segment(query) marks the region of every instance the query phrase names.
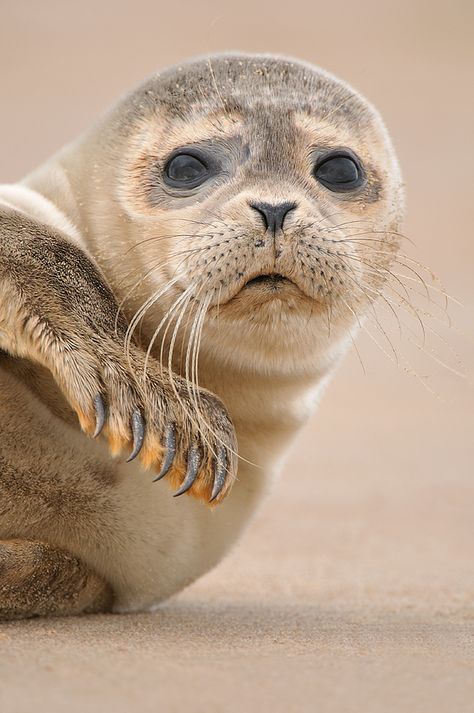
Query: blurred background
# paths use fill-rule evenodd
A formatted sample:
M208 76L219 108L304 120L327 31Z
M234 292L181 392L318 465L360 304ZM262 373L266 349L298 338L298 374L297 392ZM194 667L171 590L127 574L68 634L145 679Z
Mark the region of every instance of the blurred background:
M393 333L399 368L364 334L357 343L364 369L354 352L347 358L325 396L322 407L302 433L273 494L237 548L221 566L177 598L157 615L6 626L1 665L9 675L4 697L11 710L26 710L35 689L49 711L59 709L64 696L76 693L70 709L104 710L113 699L114 711L129 710L133 701L152 711L157 700L185 704L193 710L259 710L271 701L273 710L370 711L468 711L473 699L474 408L472 371L474 310L473 169L473 3L468 0L323 2L319 0L276 2L202 0L192 3L141 0L96 2L0 0L1 111L0 116L0 182L14 182L83 130L116 99L157 69L197 54L227 50L261 51L292 55L320 65L354 85L379 108L393 137L406 181L408 215L404 231L415 244L405 243L407 254L437 272L446 290L464 305L450 304L451 329L426 316L426 322L441 335L423 351ZM190 687L180 685L179 669L184 663ZM18 682L27 676L30 682L29 693ZM433 306L433 316L444 320L443 312ZM418 376L408 373L414 357ZM438 361L464 373L460 378ZM108 664L112 653L118 666Z

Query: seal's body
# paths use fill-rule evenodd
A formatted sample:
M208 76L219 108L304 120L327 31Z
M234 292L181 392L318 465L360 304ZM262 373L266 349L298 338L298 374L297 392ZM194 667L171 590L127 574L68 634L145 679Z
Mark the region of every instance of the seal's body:
M217 56L176 67L154 77L120 103L91 130L19 184L0 189L0 432L0 613L8 617L110 610L150 609L212 567L233 544L261 500L294 435L307 418L368 307L379 294L398 246L397 234L403 211L400 172L385 130L375 110L353 90L321 70L296 61L264 56ZM149 471L168 479L181 497L175 498Z

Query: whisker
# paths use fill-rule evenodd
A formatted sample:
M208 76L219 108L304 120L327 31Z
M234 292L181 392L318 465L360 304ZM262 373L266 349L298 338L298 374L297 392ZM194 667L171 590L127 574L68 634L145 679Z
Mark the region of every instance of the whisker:
M367 235L382 235L386 236L391 235L401 239L406 240L416 247L415 242L410 238L404 234L397 231L387 230L372 230L368 231L359 232L354 234L354 239L358 239L362 236ZM338 230L337 226L330 228L325 228L324 231L332 233ZM368 238L366 240L370 241L372 239ZM334 242L340 242L338 239ZM386 241L380 240L386 244ZM373 239L374 242L377 239Z
M118 318L125 302L130 297L133 292L152 272L167 266L177 257L184 255L183 259L175 266L175 273L189 256L206 250L209 245L205 245L194 248L171 255L165 262L159 262L154 264L132 287L127 293L118 306L115 323L117 329ZM128 353L132 335L138 323L143 317L148 309L173 285L179 278L172 278L172 284L168 283L165 290L160 290L159 292L152 295L146 301L136 312L127 330L125 342L126 346L126 352ZM218 247L227 241L220 241L212 246ZM236 236L237 238L242 236Z
M125 303L130 297L138 286L142 284L152 273L167 266L174 261L176 257L180 257L185 253L181 252L176 253L169 256L168 260L164 261L160 261L153 263L151 267L143 274L139 278L125 295L118 306L115 319L115 330L117 333L117 327L119 315L122 310ZM187 257L192 253L198 252L204 249L204 247L200 247L184 251L186 254L185 258L175 267L178 269ZM135 270L127 276L127 277L138 271ZM154 299L153 295L148 299ZM176 277L175 281L180 278ZM160 296L164 292L160 292Z
M144 378L146 375L146 369L155 343L163 326L165 326L165 332L162 338L160 353L160 365L163 365L163 353L166 335L171 323L170 321L176 311L183 303L187 304L187 300L194 290L195 284L191 283L174 301L165 313L155 330L149 342L145 355L144 370ZM161 373L163 378L163 370Z
M372 309L374 313L374 316L392 351L398 364L398 356L396 351L391 341L382 326L381 326L376 313L374 303L374 299L366 293L367 286L365 290L357 280L353 278L346 272L346 275L356 286L365 296L368 302L370 309ZM380 293L370 287L369 290L378 296L378 297ZM340 262L345 262L343 258L339 254L338 258L342 261ZM354 273L350 265L348 265L349 270ZM325 276L324 272L323 274L324 278ZM322 252L325 253L324 249ZM344 256L347 257L352 257L350 256Z

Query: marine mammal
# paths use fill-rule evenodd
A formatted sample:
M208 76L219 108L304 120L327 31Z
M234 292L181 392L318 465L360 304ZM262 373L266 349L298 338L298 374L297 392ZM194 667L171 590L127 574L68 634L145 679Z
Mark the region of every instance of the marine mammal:
M382 291L388 266L396 256L404 193L396 156L380 115L357 92L322 70L297 60L261 55L222 55L198 59L155 75L122 100L91 129L18 184L1 188L0 329L2 403L0 407L0 509L1 613L8 616L151 608L215 565L235 541L261 501L292 440L313 409L366 311ZM174 498L144 467L169 480L181 498ZM211 511L200 502L212 500L220 505ZM369 250L372 239L381 249Z

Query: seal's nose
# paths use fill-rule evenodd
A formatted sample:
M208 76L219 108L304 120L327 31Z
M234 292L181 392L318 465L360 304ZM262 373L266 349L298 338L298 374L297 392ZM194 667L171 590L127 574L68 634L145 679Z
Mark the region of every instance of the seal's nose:
M262 216L266 230L270 230L274 234L283 229L283 224L288 213L292 210L296 208L296 203L292 202L285 202L277 204L271 204L263 202L251 203L250 207L257 211Z

